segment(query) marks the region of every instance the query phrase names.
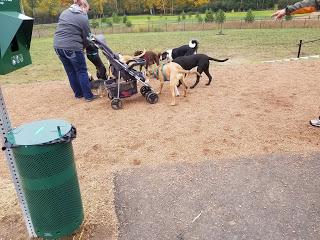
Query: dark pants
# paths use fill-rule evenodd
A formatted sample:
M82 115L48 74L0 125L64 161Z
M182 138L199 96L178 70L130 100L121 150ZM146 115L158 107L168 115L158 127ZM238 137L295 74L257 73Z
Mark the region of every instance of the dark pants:
M89 80L87 68L84 55L82 51L78 51L59 49L55 49L55 50L61 61L68 76L69 81L76 98L84 97L86 99L91 99L93 96L92 92L91 92Z
M107 79L106 73L106 69L98 53L94 53L90 54L87 53L87 58L95 65L97 72L97 78L100 79Z

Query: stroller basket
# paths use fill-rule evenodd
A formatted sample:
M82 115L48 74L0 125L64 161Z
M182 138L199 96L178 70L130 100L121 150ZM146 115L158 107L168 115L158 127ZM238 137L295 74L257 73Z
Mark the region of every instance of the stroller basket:
M120 87L119 96L121 98L126 98L138 93L137 86L137 81L135 80L131 81L124 81L120 83ZM107 83L106 87L109 92L111 100L112 98L116 98L118 95L118 83L114 83L116 82L113 83L108 85Z

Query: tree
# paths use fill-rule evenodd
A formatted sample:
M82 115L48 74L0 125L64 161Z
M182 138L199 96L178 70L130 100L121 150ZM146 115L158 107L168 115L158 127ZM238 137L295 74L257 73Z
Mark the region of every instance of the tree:
M128 20L126 15L124 15L123 18L123 23L126 23Z
M113 23L119 23L121 20L117 13L113 13L112 15L112 19Z
M106 4L106 0L91 0L91 6L96 12L97 14L98 12L99 17L102 17L104 14L104 5Z
M213 13L211 9L207 10L206 9L204 21L207 22L213 22L214 20L214 18Z
M255 17L251 9L249 9L248 12L247 12L244 20L246 20L244 21L250 23L254 22L255 18Z
M226 19L226 16L224 11L220 9L219 9L217 13L215 15L215 20L219 25L220 23L220 30L219 34L222 34L222 26Z
M183 11L181 15L182 20L185 20L186 19L186 15L184 11Z
M95 19L92 20L90 26L91 24L91 28L93 28L95 32L96 35L96 31L95 30L99 25L98 21Z
M194 2L194 6L197 7L199 7L205 5L209 3L209 0L195 0Z

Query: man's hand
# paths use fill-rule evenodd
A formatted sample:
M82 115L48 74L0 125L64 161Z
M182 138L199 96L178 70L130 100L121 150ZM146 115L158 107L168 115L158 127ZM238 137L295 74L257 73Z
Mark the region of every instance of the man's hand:
M273 14L272 13L272 17L278 20L282 19L286 14L286 10L284 9L280 10L279 10Z

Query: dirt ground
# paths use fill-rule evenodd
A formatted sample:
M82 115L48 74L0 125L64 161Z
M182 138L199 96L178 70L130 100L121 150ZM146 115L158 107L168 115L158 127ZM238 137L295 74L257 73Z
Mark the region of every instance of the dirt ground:
M229 63L220 64L214 63L210 65L215 80L211 86L205 86L207 79L204 75L196 89L189 90L187 98L178 97L176 107L169 106L170 98L167 84L157 104L151 105L139 94L125 100L123 109L118 111L112 110L109 100L105 97L89 103L73 98L68 82L52 82L21 85L6 85L2 86L12 125L17 126L35 120L54 118L66 119L77 128L78 135L73 143L85 214L85 223L71 239L117 239L117 220L114 209L113 173L128 168L135 168L147 165L157 165L170 164L184 161L193 162L206 160L221 161L225 158L232 158L273 153L296 152L301 154L319 151L320 129L309 126L309 120L320 115L320 84L319 60L302 60L290 62L244 65ZM0 239L27 239L27 233L6 163L3 156L0 163ZM191 77L186 80L190 84L195 80ZM154 87L158 87L158 82L153 82Z

